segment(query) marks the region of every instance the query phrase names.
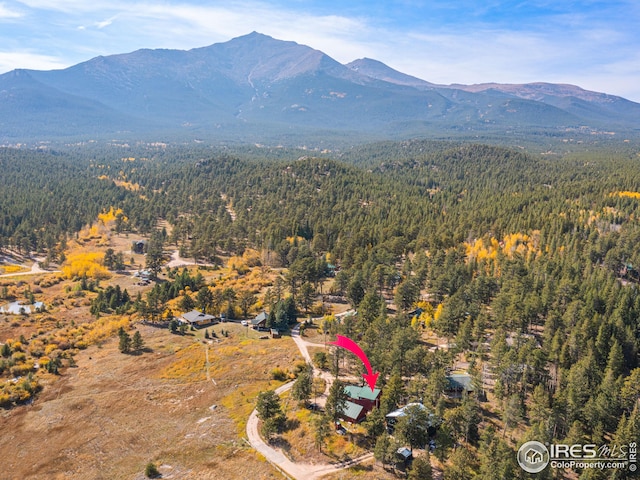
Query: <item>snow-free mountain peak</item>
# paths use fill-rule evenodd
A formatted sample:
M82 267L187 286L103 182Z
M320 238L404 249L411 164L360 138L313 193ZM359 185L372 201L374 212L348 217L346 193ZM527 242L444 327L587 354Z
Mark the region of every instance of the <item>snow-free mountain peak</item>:
M343 65L323 52L295 42L279 40L256 32L227 41L191 50L143 49L129 53L97 57L66 69L49 71L17 70L0 76L0 140L60 136L80 136L101 131L106 135L126 129L133 136L162 134L223 137L227 135L243 140L294 134L315 136L320 131L342 136L393 137L445 135L462 132L499 134L511 130L560 132L586 126L598 129L634 131L640 123L640 105L618 97L586 91L578 87L540 83L521 85L437 85L398 71L376 60L365 58Z

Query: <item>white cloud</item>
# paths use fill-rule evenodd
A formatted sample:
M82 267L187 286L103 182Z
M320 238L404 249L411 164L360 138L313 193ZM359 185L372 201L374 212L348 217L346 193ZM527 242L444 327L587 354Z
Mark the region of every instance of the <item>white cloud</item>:
M21 0L35 13L59 17L59 22L77 33L118 25L119 38L104 38L95 45L100 48L122 45L124 50L100 53L120 53L144 47L191 48L228 40L255 30L285 40L292 40L320 49L345 61L349 61L362 50L370 51L359 38L367 35L371 28L364 20L336 14L328 15L315 15L278 7L261 1L253 1L199 5L167 2L159 3L113 0L96 0L89 2L82 0Z
M22 52L18 51L6 52L0 51L0 72L4 72L19 68L45 70L58 69L70 66L58 57L43 55L31 52Z
M383 48L376 58L399 70L431 82L444 84L459 83L467 84L492 82L509 83L523 83L539 81L576 84L585 88L629 96L637 100L640 96L639 77L639 54L623 50L615 45L625 39L607 35L601 31L570 32L566 35L537 32L498 30L479 30L470 32L440 33L409 33Z
M34 9L54 11L69 13L75 13L97 11L109 5L108 3L104 3L80 0L20 0L20 3L30 8Z
M14 19L19 18L23 16L22 13L13 10L7 7L4 3L0 3L0 20L3 19Z
M363 21L338 15L317 16L275 8L263 3L246 3L230 7L154 4L136 4L126 9L125 15L131 20L138 19L146 20L145 32L150 38L165 43L169 41L188 42L200 41L196 46L201 46L216 41L224 41L250 32L255 30L285 40L293 40L323 49L326 44L334 45L341 51L352 48L357 36L369 28ZM167 31L155 29L158 22L170 29L171 35L167 35Z
M102 29L106 27L111 25L118 17L118 15L115 15L103 21L97 22L94 24L98 29Z

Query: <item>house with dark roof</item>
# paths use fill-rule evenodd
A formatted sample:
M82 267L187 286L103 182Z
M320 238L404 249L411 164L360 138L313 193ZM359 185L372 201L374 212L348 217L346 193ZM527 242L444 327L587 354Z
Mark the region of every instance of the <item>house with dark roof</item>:
M147 241L142 239L134 241L132 243L131 249L133 253L137 253L140 254L144 253L146 249Z
M268 314L264 311L251 320L251 324L252 328L257 329L262 329L266 328L266 323L268 318Z
M202 312L196 310L192 310L192 311L185 313L179 318L179 322L192 326L196 327L200 327L216 323L220 320L215 316L206 314Z
M461 398L465 394L472 393L474 390L472 377L468 374L450 374L446 376L447 383L444 390L445 395L450 398Z

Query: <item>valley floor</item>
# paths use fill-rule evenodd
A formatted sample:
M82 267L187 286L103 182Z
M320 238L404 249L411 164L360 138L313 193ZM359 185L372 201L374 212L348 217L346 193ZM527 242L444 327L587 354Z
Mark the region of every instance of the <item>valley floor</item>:
M277 472L239 439L236 426L228 408L223 405L225 397L246 389L253 391L255 375L245 375L241 372L218 376L215 384L202 375L180 379L172 373L190 362L189 358L180 356L181 351L194 356L199 362L205 347L188 336L171 335L166 329L138 326L150 350L138 356L118 353L117 339L108 340L102 348L92 347L77 354L77 368L69 368L62 377L44 389L31 405L0 412L1 435L0 444L3 460L2 479L82 479L145 478L143 473L146 463L154 461L165 479L282 478ZM280 354L290 362L296 357L294 349L278 348ZM212 370L221 372L213 360ZM238 343L231 341L229 347L234 348ZM250 356L253 350L250 346L246 351Z

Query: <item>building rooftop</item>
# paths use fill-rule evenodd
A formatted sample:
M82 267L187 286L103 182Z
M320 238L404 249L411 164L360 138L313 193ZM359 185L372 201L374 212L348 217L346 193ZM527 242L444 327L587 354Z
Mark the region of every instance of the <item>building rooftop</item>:
M376 388L372 391L369 386L363 386L347 385L344 389L347 394L350 398L357 399L364 399L373 401L377 399L380 394L381 390Z
M412 456L412 453L410 449L406 447L401 447L397 449L397 454L405 460L406 460Z
M448 384L447 388L454 390L474 391L472 377L468 374L451 374L446 377Z
M417 406L423 410L426 410L426 408L423 404L419 403L410 403L386 415L386 418L397 418L402 417L406 415L405 411L410 407L415 406Z
M182 315L183 319L190 323L206 321L215 319L215 317L196 310L191 311L186 313Z
M340 413L345 417L355 419L357 419L361 413L364 408L362 405L359 405L349 401L347 401L345 406Z
M261 323L266 321L268 317L267 313L263 311L259 314L253 319L251 321L252 325L257 325Z

